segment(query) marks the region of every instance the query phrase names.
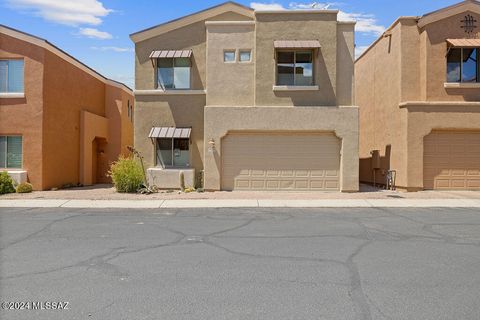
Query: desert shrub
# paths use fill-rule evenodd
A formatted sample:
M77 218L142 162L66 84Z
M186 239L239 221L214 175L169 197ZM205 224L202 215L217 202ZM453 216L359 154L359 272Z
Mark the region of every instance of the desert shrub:
M19 193L29 193L33 191L33 187L32 184L28 183L29 182L25 182L20 184L16 187L16 192Z
M134 193L141 189L144 183L144 174L140 163L136 160L132 158L120 157L118 161L111 164L110 170L108 174L112 179L115 188L117 192L124 193Z
M9 176L7 172L0 172L0 194L16 193L15 192L14 183L12 178Z

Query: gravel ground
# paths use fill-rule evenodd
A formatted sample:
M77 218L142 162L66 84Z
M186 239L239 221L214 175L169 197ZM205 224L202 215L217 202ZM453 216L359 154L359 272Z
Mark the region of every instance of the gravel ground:
M133 194L123 194L117 193L111 185L98 185L90 187L76 188L54 191L38 191L27 194L12 194L0 196L0 199L60 199L71 200L75 199L88 200L148 200L183 199L271 199L294 200L337 199L393 199L397 198L414 199L480 199L480 192L476 191L430 191L414 192L410 193L397 191L388 191L377 189L367 185L361 185L361 192L357 193L323 192L242 192L238 191L232 192L228 192L180 193L179 191L169 192L164 191L154 194L149 195Z

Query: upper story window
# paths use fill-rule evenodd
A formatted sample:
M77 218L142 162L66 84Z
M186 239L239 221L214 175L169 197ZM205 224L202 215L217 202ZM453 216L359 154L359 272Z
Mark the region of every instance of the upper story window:
M277 53L277 85L282 86L314 86L313 69L313 50L279 50Z
M22 136L0 136L0 168L22 168L22 158L23 154L22 149Z
M480 82L480 66L479 62L480 48L450 48L447 57L447 82L454 83L475 83Z
M179 57L181 58L159 58L157 63L158 73L158 87L162 88L163 90L168 89L190 89L191 85L190 81L191 69L191 62L190 58Z
M20 59L13 59L11 60L0 60L0 93L24 93L24 61Z
M224 62L228 63L232 63L236 62L236 51L234 50L225 50L224 53Z
M240 50L239 55L239 61L242 62L250 62L251 60L251 50Z

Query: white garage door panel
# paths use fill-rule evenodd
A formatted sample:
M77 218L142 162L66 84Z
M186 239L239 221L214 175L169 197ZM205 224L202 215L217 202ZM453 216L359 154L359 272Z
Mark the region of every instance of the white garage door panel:
M222 140L222 158L223 162L222 183L222 190L339 190L340 141L332 134L230 134Z
M480 133L472 132L434 132L426 137L424 141L424 189L465 189L480 190Z

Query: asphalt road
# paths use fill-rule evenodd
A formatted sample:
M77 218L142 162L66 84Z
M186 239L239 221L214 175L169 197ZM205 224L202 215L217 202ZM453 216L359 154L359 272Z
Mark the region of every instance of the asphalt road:
M476 209L258 209L117 210L71 209L0 209L0 301L5 302L48 302L54 301L69 302L67 310L0 310L0 319L209 319L431 319L478 320L480 316L480 211Z

